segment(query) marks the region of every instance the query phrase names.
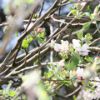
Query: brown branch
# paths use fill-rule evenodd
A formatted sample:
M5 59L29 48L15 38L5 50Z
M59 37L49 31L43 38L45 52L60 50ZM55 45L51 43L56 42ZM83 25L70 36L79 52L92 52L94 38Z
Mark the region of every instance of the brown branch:
M96 43L96 42L100 42L100 37L96 39L89 44L90 45L92 45Z
M23 39L37 26L45 19L46 16L48 16L49 14L51 14L54 12L58 9L58 7L56 7L59 2L59 0L56 0L52 7L42 16L38 19L37 20L29 30L26 31L21 36L19 39L15 47L13 50L11 50L11 52L8 55L6 59L6 62L8 59L11 60L11 58L13 58L14 55L16 54L15 52L18 47L19 43L21 43ZM53 9L55 9L53 10ZM15 54L14 53L15 53ZM12 55L13 55L13 56ZM1 67L2 67L2 66Z
M69 98L69 97L74 95L81 90L82 86L81 85L71 93L67 94L68 95L63 96L57 93L55 94L58 96L65 99Z
M89 49L93 51L97 51L100 52L100 48L98 47L89 47Z

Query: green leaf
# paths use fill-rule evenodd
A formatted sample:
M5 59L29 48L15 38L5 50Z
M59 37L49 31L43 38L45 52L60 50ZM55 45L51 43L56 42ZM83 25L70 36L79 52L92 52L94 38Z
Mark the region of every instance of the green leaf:
M44 38L45 36L45 32L41 32L39 35L40 38Z
M85 38L89 40L93 39L92 35L89 33L88 32L85 36Z
M45 73L47 77L48 78L49 78L53 75L53 71L48 71L50 72Z
M88 32L85 36L86 42L89 43L91 42L89 41L93 39L93 38L91 34L89 33Z
M94 14L90 14L90 19L93 20L95 19L95 15Z
M73 61L67 63L67 68L68 70L72 70L76 68L76 67Z
M82 31L86 31L90 28L91 22L87 22L85 23L84 24L82 29L84 30Z
M80 58L79 54L77 53L73 53L71 59L73 62L74 60L75 65L78 65Z
M83 31L81 30L79 31L78 31L76 35L77 35L78 39L80 39L80 41L83 37Z
M13 97L17 94L16 93L14 90L10 90L9 92L9 96L12 97Z
M86 55L85 60L88 62L93 62L93 57L87 56Z
M45 32L42 32L37 35L37 39L39 43L43 43L45 40Z
M74 15L77 15L77 10L73 9L72 11L71 9L71 13Z
M26 39L25 38L22 42L22 47L24 48L28 48L29 44L28 40Z
M68 70L72 70L76 68L78 66L80 59L80 58L79 54L75 53L73 53L71 58L67 65L66 65Z
M28 35L28 41L30 44L33 40L33 37L30 35Z
M62 59L68 59L68 54L66 53L63 52L59 53Z

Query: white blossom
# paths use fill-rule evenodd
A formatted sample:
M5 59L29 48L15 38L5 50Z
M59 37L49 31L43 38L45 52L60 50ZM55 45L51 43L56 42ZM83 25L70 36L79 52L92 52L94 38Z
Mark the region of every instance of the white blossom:
M73 45L74 48L77 49L81 47L80 42L80 40L73 39L72 41Z
M80 47L78 52L81 53L79 54L84 56L88 55L89 51L88 48L90 47L86 44L84 44L81 48Z
M54 48L55 42L54 40L51 40L51 43L48 45L52 48Z
M81 45L81 41L79 40L74 39L72 40L73 46L73 47L80 55L84 56L89 55L87 54L91 51L88 50L89 48L88 44L84 43L86 44Z
M62 52L66 52L67 53L69 49L69 43L70 42L66 41L61 40L61 50Z
M51 42L51 46L55 48L53 49L57 52L61 52L68 53L69 49L69 43L70 42L61 40L61 44L57 43L52 42L54 41Z
M77 100L82 100L80 99L85 100L94 100L92 99L99 100L100 98L100 81L99 83L100 79L99 77L95 77L90 80L95 80L90 82L92 83L92 87L97 87L92 91L91 92L91 88L85 89L85 87L83 88L82 89L79 94L77 98Z
M55 43L54 48L54 49L56 52L60 52L62 47L61 44Z
M83 77L84 73L84 72L83 68L78 67L76 71L77 77Z

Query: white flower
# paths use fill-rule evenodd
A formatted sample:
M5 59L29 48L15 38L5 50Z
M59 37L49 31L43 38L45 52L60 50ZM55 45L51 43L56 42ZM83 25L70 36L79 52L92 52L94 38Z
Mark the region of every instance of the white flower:
M85 69L83 76L84 76L84 79L89 80L91 77L92 79L92 73L89 69Z
M59 67L63 67L65 64L64 65L64 60L59 60L61 61L57 62L57 64Z
M61 50L62 52L66 52L67 53L69 49L69 43L70 42L66 41L61 40Z
M50 47L53 48L54 48L55 42L54 40L51 40Z
M54 50L57 52L62 52L67 53L69 49L69 45L68 41L65 41L61 40L61 44L57 43L54 44Z
M61 44L55 43L54 48L54 49L56 52L60 52L62 47Z
M80 54L81 55L85 56L88 55L89 52L91 52L87 49L90 47L86 44L84 44L81 48L80 47L78 51Z
M77 77L83 77L84 73L84 72L83 68L78 67L76 71Z
M87 54L91 51L87 50L90 48L89 47L86 43L81 46L80 41L80 40L73 39L72 41L73 45L73 47L80 55L84 56L89 55Z
M81 47L80 42L80 40L73 39L72 41L74 49L77 49Z

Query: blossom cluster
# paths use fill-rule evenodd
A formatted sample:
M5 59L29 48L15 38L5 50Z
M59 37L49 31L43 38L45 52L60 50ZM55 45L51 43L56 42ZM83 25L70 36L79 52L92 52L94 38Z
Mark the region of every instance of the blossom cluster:
M73 39L72 42L72 46L75 50L77 52L81 55L84 56L88 55L90 51L89 49L89 45L86 43L82 45L81 46L81 41L76 39ZM56 42L52 40L51 43L51 47L54 48L55 51L58 52L69 53L70 49L70 43L67 41L65 41L61 40L61 44L59 43L54 43Z

